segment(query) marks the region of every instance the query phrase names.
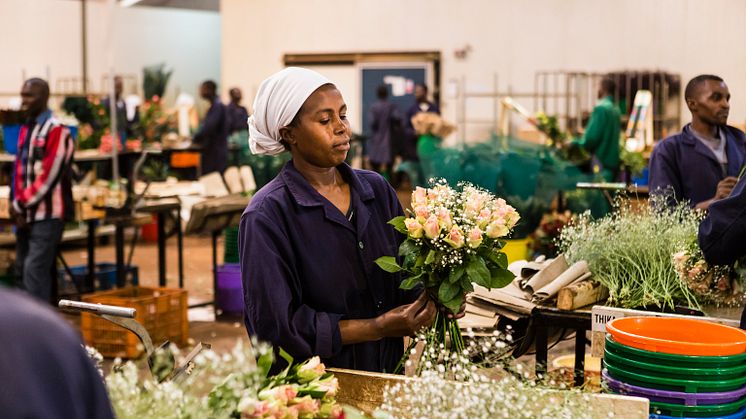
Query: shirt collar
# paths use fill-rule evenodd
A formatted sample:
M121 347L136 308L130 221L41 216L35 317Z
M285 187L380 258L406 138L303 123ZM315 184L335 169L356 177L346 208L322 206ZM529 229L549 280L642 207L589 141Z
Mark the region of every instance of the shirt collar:
M690 145L694 145L698 142L706 142L711 140L706 139L700 135L691 127L691 123L687 123L681 131L685 134L684 138L688 141ZM722 127L718 126L717 128L718 132L717 134L723 144L726 143L727 138L725 133Z
M314 189L294 166L293 161L291 160L286 163L281 172L281 175L291 194L297 203L302 206L323 206L324 202L323 197ZM366 201L374 198L374 194L371 186L368 181L361 177L346 163L341 163L337 168L343 177L349 184L352 189L357 193L361 200Z
M52 111L48 109L47 110L43 112L35 118L33 122L38 125L43 125L46 121L52 117Z

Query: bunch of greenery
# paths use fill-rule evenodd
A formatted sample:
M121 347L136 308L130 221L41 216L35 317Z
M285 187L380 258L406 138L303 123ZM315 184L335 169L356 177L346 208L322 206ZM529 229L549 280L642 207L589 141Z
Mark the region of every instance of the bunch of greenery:
M149 100L156 98L162 98L166 90L167 84L174 70L166 71L164 63L143 68L143 89L145 98Z
M700 307L700 302L687 284L680 280L672 262L672 256L689 245L692 237L696 236L701 214L682 203L672 208L666 208L666 196L651 197L650 205L641 209L632 209L627 201L622 200L616 203L616 211L600 219L592 220L587 212L562 230L559 241L560 248L570 263L582 260L587 261L595 279L610 290L609 304L630 308L640 307L673 308L678 304L685 304L691 307Z

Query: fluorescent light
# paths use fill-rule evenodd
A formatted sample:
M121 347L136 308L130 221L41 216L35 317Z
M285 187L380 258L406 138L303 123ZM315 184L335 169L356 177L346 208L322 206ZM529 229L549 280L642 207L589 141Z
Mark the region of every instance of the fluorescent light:
M122 7L129 7L134 5L140 2L142 0L120 0L119 5Z

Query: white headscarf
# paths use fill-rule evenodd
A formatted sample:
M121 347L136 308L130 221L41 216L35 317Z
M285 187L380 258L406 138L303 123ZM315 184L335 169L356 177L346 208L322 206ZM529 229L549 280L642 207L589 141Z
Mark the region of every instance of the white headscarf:
M321 86L332 82L317 72L308 69L296 67L288 67L264 80L261 84L254 102L253 109L254 113L248 120L250 138L249 143L252 154L275 155L282 153L285 149L280 142L281 138L279 130L291 123L305 101L313 92Z

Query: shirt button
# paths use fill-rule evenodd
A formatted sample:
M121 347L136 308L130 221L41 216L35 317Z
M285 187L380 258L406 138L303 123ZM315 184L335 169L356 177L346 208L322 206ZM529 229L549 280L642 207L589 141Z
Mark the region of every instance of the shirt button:
M381 302L380 300L376 302L376 307L379 309L381 309L383 305L382 300Z
M365 249L364 248L364 243L361 241L359 241L358 245L361 250Z

